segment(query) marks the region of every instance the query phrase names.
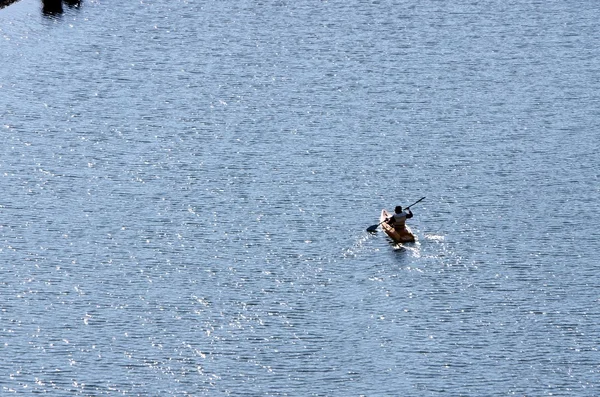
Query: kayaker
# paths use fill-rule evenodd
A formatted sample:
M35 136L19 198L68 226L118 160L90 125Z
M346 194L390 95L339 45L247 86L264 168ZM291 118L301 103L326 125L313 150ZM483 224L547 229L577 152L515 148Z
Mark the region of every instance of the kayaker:
M395 206L395 213L392 217L388 218L386 222L391 226L398 230L402 230L405 229L405 224L406 220L412 218L413 216L412 212L411 212L410 208L406 208L404 211L401 206Z

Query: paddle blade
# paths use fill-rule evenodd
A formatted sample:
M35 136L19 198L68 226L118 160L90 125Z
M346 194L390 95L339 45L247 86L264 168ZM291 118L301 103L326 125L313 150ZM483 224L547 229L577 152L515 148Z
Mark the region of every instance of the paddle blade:
M367 232L368 232L372 233L377 231L377 229L379 226L379 224L375 225L373 225L367 228Z

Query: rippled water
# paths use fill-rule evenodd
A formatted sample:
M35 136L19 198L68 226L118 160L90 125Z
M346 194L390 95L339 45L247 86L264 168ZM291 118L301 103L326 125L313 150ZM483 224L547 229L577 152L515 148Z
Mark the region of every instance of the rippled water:
M597 395L600 376L600 280L598 263L600 104L598 6L592 2L458 2L352 1L204 2L189 0L122 2L87 0L50 13L36 0L22 0L0 11L0 274L0 387L3 393L69 395L207 395L382 396ZM408 204L425 195L410 222L419 242L403 247L393 246L382 232L370 235L364 229L377 222L381 209Z

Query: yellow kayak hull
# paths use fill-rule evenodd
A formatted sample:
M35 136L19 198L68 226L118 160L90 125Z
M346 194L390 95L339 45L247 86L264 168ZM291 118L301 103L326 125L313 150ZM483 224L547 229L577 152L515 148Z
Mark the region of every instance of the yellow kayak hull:
M393 215L384 209L381 213L380 219L381 225L382 230L396 243L406 243L415 242L415 236L411 231L409 227L405 226L405 228L400 230L393 227L389 225L384 221L389 218Z

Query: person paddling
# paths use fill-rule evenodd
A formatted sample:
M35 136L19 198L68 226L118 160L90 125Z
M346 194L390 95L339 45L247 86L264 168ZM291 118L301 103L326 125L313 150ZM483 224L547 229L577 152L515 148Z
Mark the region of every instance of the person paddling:
M400 231L407 229L405 224L406 220L412 218L413 214L408 206L404 211L401 206L395 206L395 214L386 220L386 223L393 227L395 229Z
M423 197L414 203L408 206L403 210L401 206L395 206L395 213L391 216L385 209L381 211L380 223L368 227L366 232L375 233L377 229L381 225L388 235L390 231L386 229L396 230L398 234L403 234L407 236L408 240L414 241L414 236L408 229L405 224L406 220L413 217L410 207L411 207L425 199L425 197Z

